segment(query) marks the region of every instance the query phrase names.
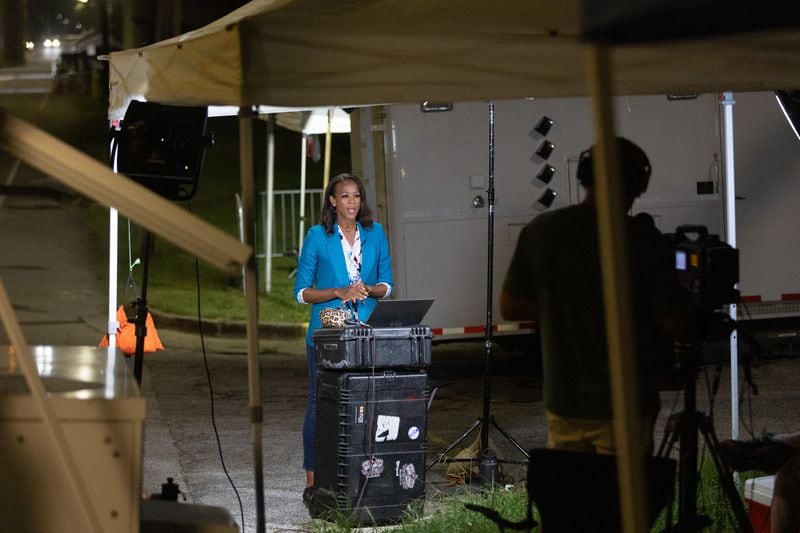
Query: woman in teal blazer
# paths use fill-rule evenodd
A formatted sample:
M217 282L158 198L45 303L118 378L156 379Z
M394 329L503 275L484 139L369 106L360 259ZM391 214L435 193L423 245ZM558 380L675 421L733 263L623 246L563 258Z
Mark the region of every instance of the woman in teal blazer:
M314 330L321 327L319 313L323 309L347 304L356 311L358 320L366 321L380 298L389 297L392 287L392 271L387 238L381 225L374 221L366 200L364 186L359 178L351 174L341 174L331 179L326 189L320 224L309 229L300 254L295 284L295 297L298 302L313 304L306 340L308 364L308 399L303 429L304 467L306 471L306 490L303 496L304 502L308 502L313 484L316 404L316 368L312 337Z

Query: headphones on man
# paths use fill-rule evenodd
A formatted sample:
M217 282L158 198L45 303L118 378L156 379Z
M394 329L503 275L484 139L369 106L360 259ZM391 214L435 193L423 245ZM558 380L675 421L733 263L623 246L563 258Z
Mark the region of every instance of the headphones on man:
M622 137L615 137L619 152L618 159L620 168L626 189L632 198L637 198L646 191L648 185L651 172L650 162L645 153L641 148L629 140ZM593 161L593 152L596 146L594 145L589 149L580 153L577 171L577 178L581 185L586 188L593 186L594 182Z

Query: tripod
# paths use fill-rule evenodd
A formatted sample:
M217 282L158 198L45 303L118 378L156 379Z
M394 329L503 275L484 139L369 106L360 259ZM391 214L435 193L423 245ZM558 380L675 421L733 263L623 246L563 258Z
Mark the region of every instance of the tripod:
M719 479L723 491L733 511L738 527L737 531L748 532L752 531L746 510L733 481L732 473L725 468L718 453L719 442L713 428L713 422L709 416L696 410L696 382L700 358L702 357L702 343L697 340L683 343L676 342L675 350L684 384L684 411L671 415L668 420L665 433L657 452L659 457L668 457L675 443L679 440L679 515L677 530L691 532L700 531L711 523L709 517L697 514L698 455L698 433L702 434Z
M492 315L493 293L494 206L494 149L495 145L494 124L494 104L491 100L488 104L489 116L489 167L487 192L488 206L488 229L487 278L487 300L485 334L483 410L482 414L466 431L435 458L433 462L426 466L426 472L433 465L442 461L457 461L447 455L479 427L481 428L481 448L482 454L480 466L481 477L488 482L495 482L497 478L497 459L493 451L489 449L489 427L492 426L529 460L529 453L506 431L500 426L490 412L491 384L491 362L493 342L493 320Z

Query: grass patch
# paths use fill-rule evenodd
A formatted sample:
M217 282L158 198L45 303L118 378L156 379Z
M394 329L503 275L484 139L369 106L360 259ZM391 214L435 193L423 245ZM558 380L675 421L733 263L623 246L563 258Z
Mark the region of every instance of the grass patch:
M431 503L433 513L426 517L420 517L413 508L402 523L398 526L397 530L406 533L431 533L461 531L467 532L492 533L499 531L498 526L478 512L466 509L464 505L468 503L490 508L499 513L504 519L514 522L522 521L526 518L528 502L527 492L523 489L507 490L497 487L489 490L467 490L462 494L433 499Z
M522 521L527 515L527 492L521 489L506 490L498 487L487 490L480 490L464 485L458 494L439 495L428 499L425 512L418 506L410 506L399 523L386 529L394 532L411 533L444 533L461 532L496 533L499 527L481 514L464 508L465 504L469 503L491 508L500 513L503 518L513 521ZM314 533L341 533L350 532L358 526L349 515L342 513L327 521L315 520L311 529Z
M508 490L497 487L485 491L473 486L465 485L456 488L456 493L440 493L426 500L424 511L417 506L410 506L399 523L385 529L405 533L440 533L463 532L494 533L499 531L498 526L480 514L465 508L465 504L470 503L493 509L506 520L518 523L527 517L527 491L521 487ZM701 531L707 532L726 532L739 530L733 511L723 492L715 469L709 457L704 455L700 465L700 480L698 484L697 501L698 514L709 517L711 523ZM358 526L348 514L340 513L330 521L314 520L311 529L314 533L341 533L353 531ZM672 528L677 527L679 516L678 501L679 487L676 479L675 490L675 500L672 511ZM743 498L745 480L765 475L759 471L741 473L739 494ZM653 525L651 532L666 531L665 510ZM535 521L542 523L534 504L533 515ZM576 512L580 511L580 502L575 503ZM538 525L533 531L542 531Z
M701 531L710 533L714 532L723 533L740 530L733 509L724 492L712 460L707 454L703 454L699 467L700 475L697 491L697 514L706 517L711 523ZM754 471L741 473L738 490L740 498L744 501L744 486L747 479L763 476L765 474ZM679 519L679 485L676 479L672 517L673 530ZM651 530L655 532L666 531L665 518L666 512L662 512Z

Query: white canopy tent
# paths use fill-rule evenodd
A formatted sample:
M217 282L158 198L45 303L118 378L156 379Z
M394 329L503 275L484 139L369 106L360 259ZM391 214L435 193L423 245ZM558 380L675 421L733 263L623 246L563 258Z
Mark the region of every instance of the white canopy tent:
M255 0L208 26L150 46L111 54L109 117L122 119L129 99L141 98L162 103L201 105L349 106L428 100L462 101L510 98L587 95L586 44L579 39L580 7L579 0L533 0L496 4L475 0L426 2L314 0ZM798 31L776 30L768 32L646 44L616 49L611 65L614 75L612 91L616 94L655 94L722 91L751 91L800 86L800 71L797 67Z
M401 102L483 100L524 97L597 96L596 114L601 150L598 182L601 243L608 310L611 357L614 398L623 428L628 428L628 386L624 369L629 368L631 327L623 303L626 290L620 274L621 243L614 207L618 186L606 164L615 164L605 141L613 132L609 103L611 94L650 94L769 90L800 86L800 30L786 29L605 48L580 41L581 3L577 0L531 0L498 4L476 0L438 0L434 2L402 2L395 0L255 0L208 26L150 46L111 54L109 118L122 118L129 100L139 98L167 104L238 106L241 110L242 194L252 190L251 108L263 104L287 106L354 106ZM637 529L632 521L643 491L636 490L637 468L625 458L637 454L630 441L620 442L623 513L627 530ZM248 317L249 358L256 361L256 318ZM261 412L257 391L251 394L251 408ZM253 209L245 208L245 226L252 225ZM259 455L256 451L256 477L261 475ZM245 241L252 246L252 234Z

